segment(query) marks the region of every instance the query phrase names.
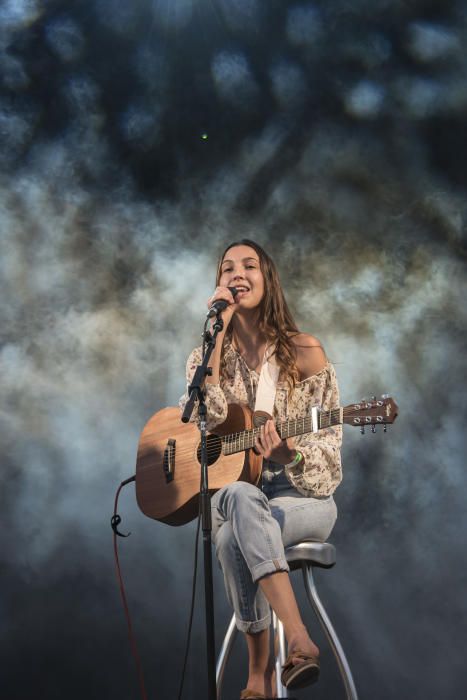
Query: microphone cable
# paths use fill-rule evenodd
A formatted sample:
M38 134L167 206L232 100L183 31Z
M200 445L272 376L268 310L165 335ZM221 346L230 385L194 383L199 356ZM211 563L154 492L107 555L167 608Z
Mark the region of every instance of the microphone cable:
M179 690L177 700L181 700L182 696L190 645L193 619L196 590L198 562L199 539L201 520L201 510L199 507L197 526L195 538L194 567L193 565L192 593L188 627L184 659Z
M135 474L121 483L116 492L113 515L111 519L111 525L113 532L113 541L117 580L120 591L127 623L128 633L131 648L137 671L142 700L148 700L144 679L142 664L132 626L131 617L129 611L120 565L118 553L117 537L127 537L132 533L123 534L118 530L118 526L121 522L121 518L117 511L119 495L122 488L136 479Z
M117 529L121 522L121 517L117 512L119 495L123 487L136 480L136 475L133 476L121 482L116 492L114 506L114 511L111 521L111 525L113 532L113 542L116 571L117 580L120 592L127 624L128 633L130 645L136 668L142 700L148 700L145 684L142 664L138 648L134 634L120 565L118 552L117 537L128 537L131 533L124 534ZM201 511L199 508L195 540L195 545L191 601L188 628L186 641L184 658L179 690L177 698L181 700L182 696L190 645L196 593L198 562L199 540L201 521Z

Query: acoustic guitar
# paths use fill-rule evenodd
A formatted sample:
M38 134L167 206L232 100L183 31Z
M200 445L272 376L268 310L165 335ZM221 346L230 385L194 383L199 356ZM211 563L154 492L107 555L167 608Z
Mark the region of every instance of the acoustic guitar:
M200 434L196 423L182 423L180 408L169 407L156 412L144 427L139 441L136 468L136 494L138 505L145 515L168 524L178 526L188 522L197 516L200 487ZM229 404L227 420L208 435L207 444L209 471L209 492L214 493L228 483L241 480L256 484L260 477L263 457L252 450L261 425L254 424L252 411L245 405ZM384 425L384 429L397 418L398 407L394 400L386 394L379 399L370 399L328 411L315 407L307 417L276 422L277 432L283 439L314 432L340 424L359 426L364 433L365 426L370 426L374 433L378 424Z

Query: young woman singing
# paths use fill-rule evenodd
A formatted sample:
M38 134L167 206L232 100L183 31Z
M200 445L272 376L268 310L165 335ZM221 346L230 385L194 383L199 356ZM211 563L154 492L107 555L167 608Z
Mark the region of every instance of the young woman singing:
M317 680L319 672L319 650L310 637L301 617L289 578L284 548L305 540L326 541L338 516L332 494L342 479L340 452L342 434L340 426L284 440L277 433L274 420L292 419L308 416L313 405L328 410L339 407L339 396L335 373L317 339L298 330L286 303L276 268L268 254L256 243L245 239L229 245L221 257L217 273L216 288L208 303L223 299L229 303L223 314L224 327L211 358L212 376L207 379L206 392L209 431L226 420L229 403L246 404L254 411L259 377L264 362L273 360L279 372L272 416L261 429L254 449L263 456L263 468L258 486L239 481L223 487L212 497L213 537L217 557L223 573L228 598L235 612L237 627L245 634L249 657L247 686L240 697L251 700L274 696L274 672L269 643L270 605L283 623L288 646L288 657L282 673L282 683L289 688L303 687ZM197 347L186 362L188 384L201 360L201 350ZM235 287L237 292L234 299L228 287ZM186 394L179 403L182 409L187 399Z

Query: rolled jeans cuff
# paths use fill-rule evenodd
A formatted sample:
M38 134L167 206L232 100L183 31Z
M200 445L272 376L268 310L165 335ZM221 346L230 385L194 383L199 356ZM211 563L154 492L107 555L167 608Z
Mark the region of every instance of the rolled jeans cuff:
M255 583L260 579L265 576L280 571L288 571L290 570L287 562L284 556L281 556L276 559L267 560L256 565L251 569L251 573L252 579Z
M236 614L235 618L236 626L238 630L244 633L248 633L253 634L258 633L266 629L268 629L271 623L271 615L269 611L266 616L258 620L251 621L247 621L240 619Z

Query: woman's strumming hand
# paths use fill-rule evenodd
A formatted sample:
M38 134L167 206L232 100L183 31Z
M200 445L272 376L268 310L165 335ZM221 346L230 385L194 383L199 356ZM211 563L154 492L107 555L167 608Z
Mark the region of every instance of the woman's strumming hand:
M274 420L268 420L261 428L260 433L255 442L255 448L265 459L269 459L280 464L286 464L292 461L296 454L296 450L293 444L293 439L282 440L277 432Z

